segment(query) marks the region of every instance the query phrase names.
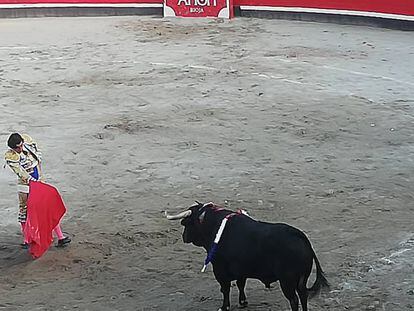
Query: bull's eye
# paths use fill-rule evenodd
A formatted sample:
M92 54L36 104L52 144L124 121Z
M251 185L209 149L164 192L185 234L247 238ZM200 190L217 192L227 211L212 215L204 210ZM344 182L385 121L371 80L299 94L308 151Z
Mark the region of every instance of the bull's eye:
M190 217L187 217L181 220L181 225L186 226L188 225L190 221Z

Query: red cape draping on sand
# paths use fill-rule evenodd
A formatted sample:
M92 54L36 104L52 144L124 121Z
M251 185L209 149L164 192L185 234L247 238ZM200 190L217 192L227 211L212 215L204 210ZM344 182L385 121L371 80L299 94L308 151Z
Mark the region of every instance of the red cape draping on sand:
M53 241L52 230L59 224L61 219L65 213L66 209L62 199L57 189L50 185L40 182L29 182L30 190L27 205L27 218L24 232L25 240L30 244L29 251L34 258L38 258L44 254L50 246Z

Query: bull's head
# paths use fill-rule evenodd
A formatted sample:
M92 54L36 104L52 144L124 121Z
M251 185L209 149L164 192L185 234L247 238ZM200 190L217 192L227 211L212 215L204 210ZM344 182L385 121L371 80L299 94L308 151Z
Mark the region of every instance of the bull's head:
M188 210L182 212L176 215L169 215L165 212L167 219L172 220L176 220L181 219L181 223L184 227L183 235L182 235L184 243L192 243L197 246L205 247L208 243L208 237L206 236L205 227L203 230L203 224L206 211L206 204L195 202L197 203L188 208Z

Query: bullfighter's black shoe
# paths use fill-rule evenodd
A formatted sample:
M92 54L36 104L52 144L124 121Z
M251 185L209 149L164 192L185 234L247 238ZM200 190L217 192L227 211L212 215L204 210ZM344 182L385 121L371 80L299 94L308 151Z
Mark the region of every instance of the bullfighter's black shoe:
M64 247L68 245L71 241L72 240L68 237L64 237L63 239L58 240L58 242L56 246L57 247Z

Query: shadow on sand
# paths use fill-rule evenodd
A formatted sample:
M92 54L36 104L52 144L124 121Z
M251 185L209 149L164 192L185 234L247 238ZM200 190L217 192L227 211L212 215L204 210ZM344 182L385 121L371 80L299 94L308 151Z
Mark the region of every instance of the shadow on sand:
M0 267L2 270L17 265L31 261L32 259L30 255L27 250L22 248L20 244L21 240L17 235L9 232L0 233L1 238L0 243Z

